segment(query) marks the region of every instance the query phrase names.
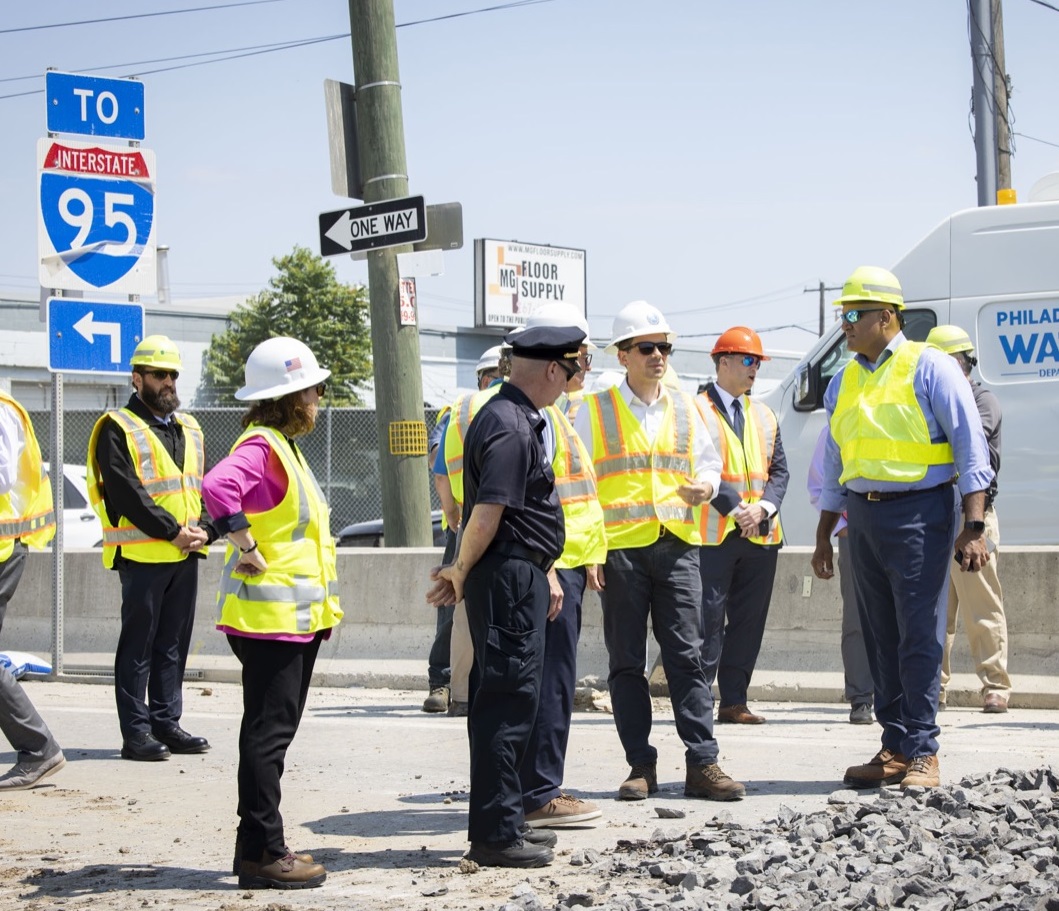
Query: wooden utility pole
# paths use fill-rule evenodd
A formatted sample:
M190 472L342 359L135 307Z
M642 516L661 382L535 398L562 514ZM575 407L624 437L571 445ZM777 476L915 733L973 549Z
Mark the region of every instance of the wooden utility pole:
M819 328L818 335L822 337L825 330L825 314L826 310L825 301L825 292L830 291L842 290L842 286L829 287L825 285L825 281L820 281L817 288L807 288L803 289L803 293L810 293L814 291L818 291L819 297Z
M400 325L400 286L397 255L412 250L410 244L367 253L381 486L386 546L432 546L426 439L418 327ZM365 203L407 197L408 188L393 0L349 0L357 111L359 152Z
M993 56L995 61L994 84L994 95L996 103L997 137L998 189L1011 189L1011 144L1008 117L1008 95L1009 87L1005 63L1002 0L992 0L993 46Z

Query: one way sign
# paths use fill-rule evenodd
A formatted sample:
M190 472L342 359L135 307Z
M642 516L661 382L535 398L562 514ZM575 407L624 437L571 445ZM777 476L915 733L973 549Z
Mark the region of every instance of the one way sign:
M355 208L321 214L319 218L321 255L326 256L384 248L423 241L427 235L424 196L387 200Z

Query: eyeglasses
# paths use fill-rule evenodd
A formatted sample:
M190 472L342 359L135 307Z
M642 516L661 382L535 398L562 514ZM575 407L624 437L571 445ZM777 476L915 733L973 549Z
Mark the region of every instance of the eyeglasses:
M761 358L757 356L749 355L743 355L738 357L740 363L745 367L760 366ZM736 355L727 355L731 357L737 357Z
M555 360L554 362L562 368L566 376L567 381L571 380L575 376L582 372L582 367L576 361L572 363L564 360Z
M844 311L841 316L842 320L852 325L857 323L865 314L877 312L881 312L888 308L863 308L861 309L852 309Z
M638 350L640 354L646 357L651 355L657 349L662 356L667 356L671 354L673 347L672 343L662 342L658 343L654 342L642 341L622 347L620 350L627 352L634 348Z
M581 363L584 370L590 369L593 359L593 355L590 353L586 353L579 356L579 363Z
M315 391L318 396L321 397L325 396L327 392L327 383L320 383L315 386Z
M148 375L159 381L163 381L169 378L175 381L179 378L179 371L175 370L169 370L153 369L151 370L142 371L143 375Z

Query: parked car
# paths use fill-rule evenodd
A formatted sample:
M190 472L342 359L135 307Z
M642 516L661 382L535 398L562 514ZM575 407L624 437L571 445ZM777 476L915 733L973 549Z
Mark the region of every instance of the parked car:
M384 541L383 518L375 519L348 525L341 529L336 536L336 545L340 547L384 547ZM435 546L444 547L445 541L445 534L441 524L442 510L434 510L431 514L433 542Z
M89 504L87 485L87 469L85 465L67 464L64 466L63 505L63 545L65 549L102 547L102 523ZM50 467L45 462L45 469Z

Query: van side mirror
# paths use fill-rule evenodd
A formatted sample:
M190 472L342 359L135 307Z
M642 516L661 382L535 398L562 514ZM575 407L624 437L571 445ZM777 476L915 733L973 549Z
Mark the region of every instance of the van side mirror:
M804 412L816 410L820 405L818 392L819 382L819 366L809 363L801 366L798 371L797 380L793 392L793 406L796 411Z

